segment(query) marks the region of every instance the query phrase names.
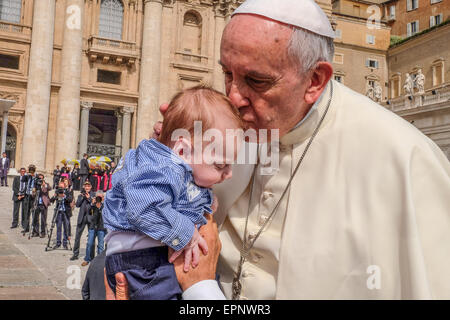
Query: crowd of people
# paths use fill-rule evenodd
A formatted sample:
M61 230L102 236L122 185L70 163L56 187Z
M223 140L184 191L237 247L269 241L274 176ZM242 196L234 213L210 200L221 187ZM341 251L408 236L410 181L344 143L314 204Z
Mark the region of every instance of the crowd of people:
M13 194L13 213L11 229L21 227L21 233L25 236L33 237L48 238L48 245L53 240L52 245L46 249L60 249L73 250L73 256L69 259L74 260L79 258L81 237L87 226L88 232L88 239L86 247L86 253L82 266L88 265L95 255L95 242L97 238L97 255L104 251L104 237L106 233L102 217L104 195L111 187L111 176L115 169L115 163L111 162L107 169L102 170L100 166L90 166L87 160L89 155L85 154L79 165L75 164L73 170L65 165L61 167L57 166L53 173L53 185L47 182L43 173L36 173L36 165L30 165L26 168L20 168L20 175L14 177L12 186ZM76 230L73 248L70 248L72 217L78 207L78 216L76 220ZM48 211L51 206L54 206L53 216L48 221ZM56 228L56 239L51 239L55 236L54 228Z

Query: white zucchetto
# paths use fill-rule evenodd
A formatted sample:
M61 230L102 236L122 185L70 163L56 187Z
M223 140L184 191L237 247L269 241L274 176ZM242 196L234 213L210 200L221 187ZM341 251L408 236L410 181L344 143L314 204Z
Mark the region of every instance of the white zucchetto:
M263 16L271 19L277 21L297 27L299 27L320 35L331 38L335 38L335 33L327 16L314 0L247 0L235 10L232 16L239 14L253 14Z

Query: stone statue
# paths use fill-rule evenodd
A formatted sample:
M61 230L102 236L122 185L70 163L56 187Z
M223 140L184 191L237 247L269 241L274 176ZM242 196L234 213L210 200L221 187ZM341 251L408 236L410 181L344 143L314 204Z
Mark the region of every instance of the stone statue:
M374 100L374 88L370 85L368 84L366 88L366 93L365 95L371 99Z
M418 71L418 74L416 75L414 83L416 88L417 88L419 94L424 94L425 77L420 68Z
M412 78L409 73L406 73L404 86L403 87L405 91L405 96L412 96L414 92L413 93L414 87L414 83Z
M375 82L374 89L374 101L379 102L382 100L382 88L378 82Z

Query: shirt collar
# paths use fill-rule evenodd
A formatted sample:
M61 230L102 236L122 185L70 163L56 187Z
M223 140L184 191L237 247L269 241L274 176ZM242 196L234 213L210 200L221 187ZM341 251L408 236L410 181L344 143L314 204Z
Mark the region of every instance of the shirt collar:
M316 102L315 102L306 115L291 131L293 131L304 123L311 115L317 108L319 103L320 103L323 97L326 90L324 90Z

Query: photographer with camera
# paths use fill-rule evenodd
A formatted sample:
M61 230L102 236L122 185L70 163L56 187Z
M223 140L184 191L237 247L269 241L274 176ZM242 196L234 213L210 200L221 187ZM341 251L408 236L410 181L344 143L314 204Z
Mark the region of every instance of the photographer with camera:
M36 195L36 175L35 177L36 168L33 164L28 167L28 174L24 175L21 180L25 185L25 196L23 205L24 209L24 216L23 225L24 229L22 230L22 234L24 235L29 232L30 218L31 210L32 210Z
M26 168L20 168L20 176L14 177L12 189L13 191L13 195L12 199L14 203L13 210L13 219L11 229L17 228L19 223L19 211L21 207L21 212L22 229L27 229L24 223L25 217L24 205L25 193L26 183L22 180L26 172Z
M68 218L69 220L68 214L70 207L70 205L73 199L71 195L64 187L64 183L62 181L58 186L58 188L55 193L55 195L50 199L51 203L57 202L55 209L56 220L57 234L57 240L56 245L52 248L57 250L61 245L61 231L63 226L64 230L63 245L64 249L68 249L67 245L68 239L68 227L69 229Z
M93 200L88 216L88 241L86 247L86 255L82 264L80 265L84 266L88 265L93 258L95 249L95 238L97 238L97 254L99 255L103 252L104 248L104 238L106 234L106 229L104 226L102 214L103 208L103 195L98 193Z
M51 189L50 185L46 182L43 174L38 174L38 180L37 186L40 186L39 196L35 210L34 218L32 224L32 237L41 236L39 237L44 238L46 234L47 222L47 210L50 203L49 192ZM39 219L41 227L39 233Z
M92 190L92 186L89 181L85 181L83 187L84 187L81 193L78 197L76 204L76 208L80 208L78 216L77 223L75 239L73 250L73 255L69 260L77 260L79 255L80 243L81 237L85 228L88 224L88 218L90 208L94 198L95 198L95 194Z

